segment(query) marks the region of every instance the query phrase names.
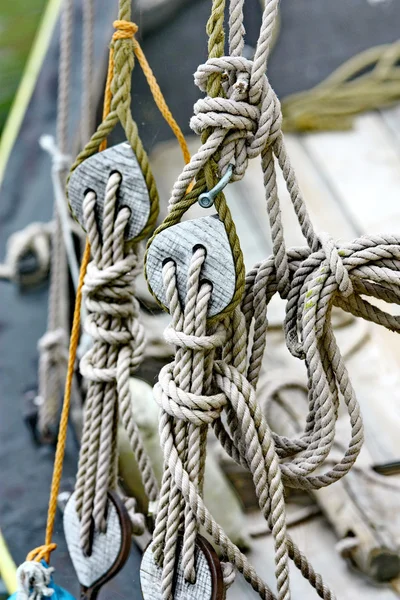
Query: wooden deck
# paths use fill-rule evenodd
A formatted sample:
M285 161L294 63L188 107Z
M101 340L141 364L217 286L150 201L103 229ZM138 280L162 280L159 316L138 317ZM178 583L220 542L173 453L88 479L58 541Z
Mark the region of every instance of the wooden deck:
M366 233L396 233L400 228L399 194L400 190L400 108L388 111L367 114L357 118L353 131L286 136L288 149L316 229L330 232L334 238L351 239ZM400 337L378 326L359 322L356 326L363 328L361 346L349 356L347 363L362 409L366 428L366 446L373 462L378 463L394 460L400 456ZM340 600L363 598L367 600L393 600L400 596L398 584L376 585L349 566L336 549L338 538L327 520L321 515L291 528L293 537L333 588ZM261 172L258 161L252 161L244 180L227 187L227 196L241 240L247 269L270 253L271 249ZM165 201L182 164L180 152L173 142L158 145L153 153L152 162L161 197ZM253 538L249 557L266 581L274 581L272 540L268 536ZM299 245L304 243L293 213L288 194L280 180L281 201L288 245ZM289 354L284 348L282 335L270 340L275 358L275 366L286 367L291 364ZM293 597L302 599L318 597L298 574L293 572ZM242 579L238 578L226 597L231 600L257 597ZM384 525L400 544L400 522L395 507ZM279 322L283 315L283 305L278 301L272 305L272 321ZM338 338L342 349L353 341L354 329ZM194 206L186 217L192 218L205 213L200 207ZM394 508L398 503L398 491L391 498ZM192 151L196 149L198 141L194 138L190 142ZM249 528L254 517L249 516Z

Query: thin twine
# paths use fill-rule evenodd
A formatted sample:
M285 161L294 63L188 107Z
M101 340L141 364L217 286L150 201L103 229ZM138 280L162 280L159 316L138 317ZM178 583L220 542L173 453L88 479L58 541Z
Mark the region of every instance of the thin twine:
M58 547L52 540L53 535L55 518L57 509L57 500L59 492L65 453L72 385L74 375L76 355L80 336L82 289L87 268L90 258L90 244L86 242L80 270L79 281L76 295L73 321L70 340L68 366L64 398L60 422L56 452L53 471L49 504L48 509L45 544L34 549L27 556L28 561L33 560L39 562L44 558L49 565L50 559L50 553Z

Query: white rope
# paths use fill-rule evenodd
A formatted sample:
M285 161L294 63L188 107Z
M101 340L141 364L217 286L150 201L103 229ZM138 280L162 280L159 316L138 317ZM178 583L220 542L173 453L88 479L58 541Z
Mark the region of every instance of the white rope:
M103 222L100 230L95 217L96 194L87 192L83 206L85 225L92 252L93 260L88 266L83 289L88 315L85 324L86 333L93 339L93 345L81 360L80 367L88 388L85 406L84 427L81 445L76 486L76 508L81 520L81 545L87 552L90 548L92 529L103 532L105 525L108 490L117 488L117 423L119 418L126 431L140 470L144 487L150 500L154 502L157 497L158 487L138 429L133 419L129 381L131 373L139 367L143 356L145 344L144 330L139 318L139 306L135 296L135 282L140 266L139 257L134 247L127 248L124 242L124 232L130 217L130 210L125 207L117 211L117 198L122 176L116 172L109 177L105 193ZM136 532L142 532L143 517L136 516L134 523Z
M41 600L50 597L54 594L54 590L48 587L51 581L51 576L54 571L54 567L46 567L40 563L31 561L27 561L18 567L16 575L17 579L17 592L16 594L17 600Z

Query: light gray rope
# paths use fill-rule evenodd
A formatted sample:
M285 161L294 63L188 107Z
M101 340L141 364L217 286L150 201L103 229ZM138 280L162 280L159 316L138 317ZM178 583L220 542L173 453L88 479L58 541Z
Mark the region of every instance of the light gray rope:
M118 417L126 430L141 473L144 486L150 501L156 501L158 490L150 462L145 452L139 431L133 419L129 383L131 372L137 369L142 359L145 344L144 329L139 320L139 306L135 296L135 280L140 268L136 248L126 248L124 242L124 232L130 217L129 208L116 209L117 196L122 176L116 172L109 177L105 194L103 224L100 231L95 218L96 195L90 191L86 195L83 206L85 225L92 252L93 260L88 267L83 289L88 315L85 325L86 332L93 340L93 345L81 361L81 372L88 384L84 424L76 486L76 507L81 520L81 543L84 550L89 550L92 523L97 530L104 531L107 502L107 490L116 488L117 461L116 442Z
M56 425L61 397L61 391L66 372L66 357L68 353L68 308L67 304L68 292L68 270L66 252L63 241L62 215L56 203L54 209L54 219L55 225L53 230L50 272L50 280L47 331L39 342L39 385L38 396L39 414L38 427L43 439L47 438ZM68 122L73 23L73 0L64 0L61 20L59 71L57 109L57 143L60 156L66 156L68 145ZM68 166L63 160L52 166L56 171L54 177L65 183Z
M94 24L94 0L82 0L83 20L82 53L82 94L81 117L81 124L80 128L81 136L81 147L85 145L93 133L95 113L92 95L93 68Z
M175 266L171 261L164 266L164 278L166 293L174 325L166 331L166 339L178 347L175 362L162 369L155 391L155 397L161 408L160 436L164 452L165 470L154 536L155 556L163 565L163 598L170 600L177 552L177 539L180 528L184 530L184 538L182 563L185 577L190 580L193 575L192 551L190 547L195 538L189 514L198 524L203 524L236 567L241 571L263 598L276 598L255 572L210 516L205 518L198 481L193 476L192 466L196 465L196 477L205 460L205 449L195 443L195 435L190 438L187 431L198 429L198 434L209 424L214 424L217 431L222 429L234 448L230 453L235 457L238 453L240 460L252 471L261 508L269 523L275 539L278 598L289 598L288 560L289 554L325 599L334 597L286 533L284 496L278 457L274 449L273 437L255 399L255 391L241 372L246 369L245 340L247 334L244 317L238 309L233 318L231 349L224 353L226 357L232 357L235 367L223 361L214 361L214 382L221 392L210 395L188 388L186 379L191 373L192 381L197 379L194 364L207 359L207 354L223 344L225 339L224 327L220 326L212 333L204 334L207 314L200 307L210 293L208 284L199 285L201 271L197 268L204 260L204 250L198 248L193 255L185 307L182 311L177 293ZM229 422L231 410L240 436L232 439L223 428L220 412L225 407ZM191 322L186 317L192 316L194 298L199 305ZM181 429L186 436L186 447L182 442ZM184 357L187 352L193 352L192 357ZM185 510L182 505L182 495L185 503ZM191 451L195 461L190 461ZM187 496L189 484L191 497Z
M363 426L358 402L333 331L331 313L333 305L395 331L400 331L400 319L369 303L365 296L400 304L400 239L396 236L369 236L338 246L328 234L316 234L310 219L287 153L282 133L280 104L268 81L265 71L278 8L278 0L267 0L254 61L243 59L243 0L230 0L229 56L209 59L195 74L195 83L205 92L211 77L222 74L225 97L205 97L195 104L191 126L199 134L206 131L210 135L175 182L170 200L170 210L182 200L192 179L200 173L211 158L217 160L222 175L229 164L234 164L234 181L242 178L250 158L261 156L274 254L249 272L242 304L224 323L225 335L221 340L223 329L207 330L205 314L202 328L195 307L201 300L200 272L195 269L200 250L195 250L188 278L187 296L181 308L177 292L175 266L171 263L164 266L164 282L172 324L165 337L176 346L176 361L162 370L154 394L161 407L160 435L165 459L164 476L154 537L155 558L163 567L163 600L171 600L178 534L182 529L184 538L182 562L186 581L193 581L193 547L197 526L203 525L229 560L246 578L263 599L276 597L227 538L204 507L198 475L204 464L205 454L200 442L201 430L211 424L223 447L232 458L252 473L259 504L275 540L277 600L290 600L289 557L322 598L332 600L335 596L287 534L283 485L310 490L330 485L348 473L359 455L363 441ZM266 344L268 303L276 292L287 301L285 327L286 342L293 355L304 361L308 379L308 411L303 432L292 439L273 433L256 399L256 390ZM277 167L281 170L300 226L309 247L286 249L277 185ZM344 404L349 415L350 440L340 457L334 451L335 429L340 403ZM197 390L197 375L208 384Z
M175 265L168 261L163 270L166 293L172 317L172 325L166 332L166 339L177 347L175 362L163 368L154 391L155 397L161 408L160 437L164 452L165 468L154 535L155 558L163 565L163 579L162 588L163 598L170 600L177 549L177 537L180 526L184 527L183 561L185 577L190 581L194 574L193 546L198 525L204 524L230 558L261 593L264 598L273 599L273 594L257 575L246 559L230 541L202 504L201 494L205 457L205 442L207 425L217 418L226 401L223 394L205 395L211 384L210 366L216 348L221 347L225 338L224 328L220 326L210 334L205 334L206 320L206 310L211 291L208 283L200 285L201 268L205 258L205 250L200 248L193 253L185 308L182 312L177 292ZM226 568L227 584L232 582L232 571ZM187 492L192 488L192 501L188 501ZM182 506L182 496L186 503L186 511Z
M44 281L48 274L50 266L50 244L54 223L45 223L35 222L30 224L25 228L12 234L7 241L5 262L0 265L0 279L11 281L16 283L22 287L27 287L37 285ZM24 272L21 267L22 260L28 255L32 255L35 261L35 268L30 272Z

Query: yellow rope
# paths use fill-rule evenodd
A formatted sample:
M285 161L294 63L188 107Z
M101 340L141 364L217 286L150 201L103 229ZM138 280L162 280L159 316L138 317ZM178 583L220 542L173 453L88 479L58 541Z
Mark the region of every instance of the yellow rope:
M81 265L78 286L76 296L72 328L70 340L68 366L64 398L60 422L56 452L53 473L48 511L45 544L31 551L27 557L27 561L34 560L38 562L43 559L49 564L50 554L57 546L52 540L55 519L57 507L57 499L59 492L65 452L72 385L74 373L76 356L80 333L82 293L82 289L87 268L90 258L90 246L87 241Z
M187 164L190 160L190 153L184 136L180 128L167 105L158 83L139 43L134 37L139 27L133 22L121 20L117 20L112 24L116 30L113 35L110 50L106 89L103 113L103 119L104 121L110 112L112 97L111 85L114 74L114 46L113 44L116 40L132 38L134 52L146 78L154 100L161 114L172 130L180 145L185 162ZM100 146L100 151L105 149L107 140L103 140Z

